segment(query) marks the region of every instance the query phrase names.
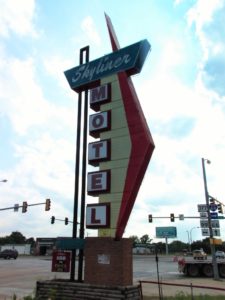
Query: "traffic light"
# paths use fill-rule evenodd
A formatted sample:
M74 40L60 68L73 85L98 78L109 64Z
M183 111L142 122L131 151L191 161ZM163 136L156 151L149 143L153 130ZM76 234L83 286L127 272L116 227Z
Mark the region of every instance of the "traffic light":
M27 212L27 206L28 206L27 202L23 202L22 209L22 213L23 213Z
M213 197L209 197L209 200L210 204L215 204L215 199Z
M173 222L175 221L175 218L173 213L171 213L170 216L170 221Z
M55 216L52 216L51 219L51 224L54 224L55 222Z
M68 225L68 221L69 221L67 217L65 219L65 225Z
M50 199L46 199L45 207L45 211L49 211L50 210L51 200Z
M153 219L152 220L152 215L150 214L149 213L148 218L149 222L152 223Z
M224 214L223 213L223 209L221 204L217 204L218 213Z

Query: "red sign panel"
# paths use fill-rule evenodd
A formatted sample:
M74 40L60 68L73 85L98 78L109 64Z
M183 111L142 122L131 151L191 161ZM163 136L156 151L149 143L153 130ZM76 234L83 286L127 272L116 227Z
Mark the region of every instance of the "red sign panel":
M52 257L52 272L69 272L70 270L70 264L71 256L71 252L67 251L54 251Z

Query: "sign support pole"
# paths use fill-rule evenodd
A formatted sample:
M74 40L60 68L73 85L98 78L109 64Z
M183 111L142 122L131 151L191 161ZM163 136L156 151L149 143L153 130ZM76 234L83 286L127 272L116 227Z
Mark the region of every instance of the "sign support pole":
M76 146L76 150L75 171L75 179L74 196L74 200L73 221L73 225L72 238L77 238L77 228L78 220L77 222L78 209L78 205L79 185L79 176L80 156L80 149L81 129L81 121L82 101L82 92L79 92L78 97L78 102L77 123L77 127ZM76 249L73 249L72 252L71 262L71 266L70 281L74 281L75 277L75 273L76 255ZM84 63L83 55L84 49L83 47L81 50L80 48L80 54L79 61L80 65Z
M88 90L84 90L84 102L83 123L83 147L82 168L82 176L81 197L81 202L80 223L80 239L84 239L84 230L85 214L86 192L86 177L87 155L87 138L88 108ZM80 249L79 252L78 276L78 282L82 282L83 266L83 255L84 257L83 249ZM89 46L86 47L81 49L82 53L85 54L85 63L89 62Z
M166 235L165 239L166 245L166 255L168 255L168 251L169 253L168 248L168 237Z

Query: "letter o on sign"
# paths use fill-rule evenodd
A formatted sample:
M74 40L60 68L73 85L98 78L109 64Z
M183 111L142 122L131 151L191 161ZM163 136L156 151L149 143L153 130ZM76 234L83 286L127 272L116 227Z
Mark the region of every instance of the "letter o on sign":
M97 129L102 127L104 123L104 117L100 114L98 114L93 118L92 122L92 126Z
M89 116L89 132L91 136L95 137L99 137L100 132L108 130L110 130L110 111L105 111L100 113L94 114Z

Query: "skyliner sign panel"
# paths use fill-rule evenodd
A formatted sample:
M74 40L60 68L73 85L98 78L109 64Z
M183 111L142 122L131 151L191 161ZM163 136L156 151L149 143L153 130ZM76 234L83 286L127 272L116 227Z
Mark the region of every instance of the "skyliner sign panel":
M76 67L68 70L64 72L65 75L71 88L72 89L78 92L87 88L96 86L99 84L98 82L101 78L118 73L122 71L126 71L129 76L135 74L139 73L141 70L147 55L150 49L150 45L146 39L109 54L90 62Z

